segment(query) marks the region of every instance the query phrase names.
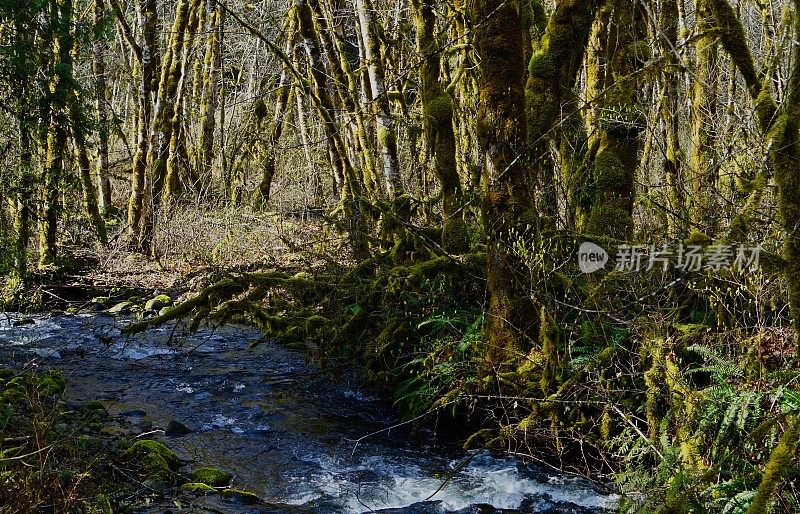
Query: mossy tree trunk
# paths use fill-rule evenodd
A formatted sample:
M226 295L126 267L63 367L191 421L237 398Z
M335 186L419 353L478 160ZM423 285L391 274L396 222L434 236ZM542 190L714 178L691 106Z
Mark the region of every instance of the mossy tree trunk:
M319 40L313 21L313 13L306 0L294 0L294 9L297 20L298 32L302 41L302 47L309 64L311 81L303 84L302 90L310 92L318 114L322 119L322 125L328 146L328 151L335 174L340 179L341 204L347 226L347 231L354 259L360 261L370 256L366 238L365 221L362 214L363 189L350 160L337 123L331 97L327 85L327 74L322 60Z
M101 212L106 213L111 206L111 187L109 175L109 122L107 100L107 88L103 31L103 25L105 21L105 5L104 0L94 0L93 9L93 20L94 26L92 68L94 79L94 89L96 113L97 113L98 157L95 174L99 191L98 201Z
M222 57L221 46L221 24L223 13L213 0L209 0L206 9L207 26L206 31L206 42L203 63L202 79L196 77L196 80L202 80L202 93L200 101L200 129L197 158L196 162L200 169L198 173L199 179L196 189L200 191L206 191L210 188L212 180L212 166L214 158L214 137L219 97L218 85L221 72Z
M288 111L291 89L291 77L288 65L284 64L276 93L275 107L271 129L267 142L267 146L261 166L262 173L261 180L257 188L253 191L252 200L253 207L257 209L263 208L269 201L272 183L275 173L276 151L284 126L285 119ZM293 14L291 11L286 15L290 18L287 27L285 49L286 54L290 56L294 42L295 27ZM259 109L267 110L260 99L261 104L256 106L256 115L258 126L266 113L260 114Z
M364 50L365 64L368 71L369 80L372 92L372 104L376 121L378 149L381 158L383 179L385 183L387 193L391 199L404 193L401 179L397 147L397 135L391 116L391 108L385 82L385 72L382 60L382 49L381 37L382 31L370 0L356 0L356 7Z
M769 159L772 166L778 193L778 207L785 236L784 255L786 262L784 273L789 293L790 316L796 333L795 338L800 341L800 224L800 141L798 137L798 116L800 112L800 69L797 65L800 60L800 47L793 45L793 60L795 64L787 85L787 94L783 103L778 107L770 90L771 84L769 77L762 86L740 19L727 0L709 0L723 48L727 51L743 78L748 91L754 103L756 119L761 131L769 141ZM794 1L793 37L800 38L800 4Z
M692 105L691 138L692 147L689 164L691 171L691 202L689 208L689 218L693 228L701 227L708 237L715 237L718 228L717 181L719 170L716 154L716 131L719 76L716 36L713 31L714 26L709 0L696 0L696 26L695 58L691 96Z
M21 109L18 121L19 127L18 139L20 171L16 197L13 227L15 233L14 256L14 272L17 278L21 283L25 282L28 272L28 244L30 237L31 205L31 198L34 193L34 183L32 158L33 152L32 146L33 142L30 125L33 121L26 109Z
M462 188L456 161L456 142L453 124L454 107L451 92L442 87L440 73L441 64L440 59L441 49L437 39L435 4L434 0L412 0L417 37L417 49L422 60L420 71L420 92L423 109L425 133L427 141L426 147L433 152L435 173L440 183L442 194L442 212L444 220L442 234L442 246L447 252L461 253L468 250L468 240L462 212Z
M147 183L149 190L149 200L144 214L139 238L140 248L143 253L150 254L154 252L153 240L166 180L167 164L170 145L174 136L177 91L182 84L182 58L183 42L190 19L190 0L180 0L176 8L175 19L170 32L171 38L163 56L156 104L147 159Z
M605 95L601 112L596 123L601 130L598 150L594 160L593 173L595 192L587 228L587 233L628 240L632 235L633 223L632 215L635 191L635 180L641 143L640 135L645 127L639 97L640 80L636 74L643 59L636 22L642 15L628 0L617 0L611 22L611 68L612 82Z
M137 45L129 41L139 61L139 90L137 123L136 150L132 165L131 182L131 192L128 204L128 224L127 235L131 248L138 251L143 251L140 239L141 224L143 216L145 193L145 178L155 91L157 87L157 71L159 67L157 0L138 0L137 7L138 22L141 32L141 43Z
M31 235L31 219L35 205L36 183L33 160L34 150L34 132L37 121L34 115L34 103L32 97L33 68L25 65L30 61L41 62L27 52L35 45L34 35L28 29L33 18L32 13L24 18L21 14L15 16L13 43L9 51L16 65L11 68L12 94L17 100L15 111L17 127L17 139L19 158L19 171L15 182L14 197L10 199L13 210L13 226L14 236L13 259L13 277L20 286L24 286L28 277L28 246Z
M347 40L343 21L345 14L340 2L323 3L317 0L313 0L308 3L315 14L315 20L324 50L328 60L340 102L344 107L350 119L347 125L353 163L360 173L366 189L374 199L385 195L385 188L375 166L367 123L364 112L359 105L359 79L352 67L350 57L354 50L352 44Z
M680 73L678 58L678 41L679 13L677 0L663 0L659 14L659 24L662 32L659 39L659 48L665 65L659 76L663 98L661 116L664 127L665 144L664 167L664 176L668 189L669 207L672 212L668 219L668 231L671 237L685 237L687 216L685 201L682 161L683 153L680 146L679 135L680 126L678 112L679 103L678 92Z
M526 87L526 116L528 124L528 141L526 153L532 173L526 180L535 184L538 218L535 224L543 228L554 228L558 212L556 188L557 174L551 155L551 146L555 135L554 130L564 107L575 100L573 89L588 43L590 31L600 2L596 0L566 0L559 3L550 17L539 47L528 64L528 75Z
M178 72L179 76L176 88L173 117L171 122L172 130L172 135L168 149L163 204L166 209L180 196L183 188L181 182L181 170L184 161L181 154L185 147L184 135L185 135L183 114L187 87L189 56L200 17L200 12L204 9L203 0L194 0L190 6L186 31L183 41L180 55Z
M61 185L65 175L65 152L68 139L68 107L73 93L72 64L71 54L72 46L71 26L72 12L72 2L68 0L49 0L49 35L52 39L52 52L50 56L50 78L47 111L49 115L46 136L46 153L42 177L41 206L39 214L39 267L45 267L54 264L57 252L57 235L60 205L59 199Z
M480 70L478 133L484 155L483 180L484 184L483 217L489 240L487 259L487 284L490 300L487 316L487 343L486 358L490 363L500 364L517 352L523 351L532 344L538 332L537 311L527 290L526 274L511 247L522 234L518 233L533 207L524 187L527 172L519 155L524 151L527 138L527 127L525 118L523 26L519 2L504 2L500 0L479 0L474 3L473 15L477 30L475 37Z

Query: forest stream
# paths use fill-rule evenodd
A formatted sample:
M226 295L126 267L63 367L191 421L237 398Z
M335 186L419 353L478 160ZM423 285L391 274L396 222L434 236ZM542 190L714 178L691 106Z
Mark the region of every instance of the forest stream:
M67 380L66 401L101 400L118 421L118 428L132 436L166 427L170 421L178 421L192 431L175 438L155 434L186 461L223 468L234 476L234 484L257 493L271 508L226 504L212 496L200 500L214 512L390 512L394 513L495 512L599 513L614 509L619 498L583 479L487 451L468 453L443 441L432 432L413 433L406 425L400 425L389 401L369 389L354 373L332 373L307 362L302 354L264 339L257 330L235 325L201 329L193 334L184 334L181 326L170 324L134 337L121 336L126 320L103 315L60 315L29 318L6 313L0 320L0 360L10 366L31 365L60 370Z

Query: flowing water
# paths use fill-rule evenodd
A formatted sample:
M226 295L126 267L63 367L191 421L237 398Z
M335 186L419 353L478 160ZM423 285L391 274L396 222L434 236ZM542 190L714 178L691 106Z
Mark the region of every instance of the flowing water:
M383 510L395 513L499 512L596 513L614 509L619 497L600 491L588 481L524 463L520 460L483 451L472 454L455 450L428 432L413 434L398 422L389 404L346 372L337 377L308 363L301 354L266 340L254 329L238 326L204 328L193 334L182 334L182 325L171 324L134 337L119 335L126 321L102 315L63 315L25 319L9 314L0 316L0 364L15 366L30 365L61 370L67 379L67 400L102 399L111 413L125 419L130 435L165 427L172 419L193 430L182 437L160 437L184 459L232 472L235 485L257 493L270 507L208 505L217 512L280 512L357 513Z

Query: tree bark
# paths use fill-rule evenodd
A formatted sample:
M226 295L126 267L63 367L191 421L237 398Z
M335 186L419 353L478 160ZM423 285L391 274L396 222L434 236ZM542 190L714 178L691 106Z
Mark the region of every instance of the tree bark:
M128 228L127 235L132 248L140 253L144 251L140 237L144 207L145 189L145 179L150 138L151 121L153 112L154 93L157 87L157 71L159 67L158 42L157 33L158 29L157 6L157 0L138 0L137 11L139 26L141 27L142 39L140 47L139 108L137 119L137 140L136 151L133 161L131 179L131 193L128 205Z
M453 125L454 103L451 94L443 88L440 82L440 55L441 49L436 39L436 24L435 5L433 0L412 0L417 36L417 49L422 61L420 69L420 91L423 109L425 133L427 141L426 147L433 152L435 173L440 183L443 198L442 211L444 220L442 234L442 246L447 252L460 253L467 251L469 243L461 209L462 205L462 189L456 161L456 143Z

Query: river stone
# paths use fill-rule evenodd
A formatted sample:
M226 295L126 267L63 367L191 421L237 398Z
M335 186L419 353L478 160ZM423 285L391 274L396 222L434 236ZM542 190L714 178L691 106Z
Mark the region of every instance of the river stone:
M165 435L169 437L178 437L183 436L193 431L182 423L176 420L171 420L167 425L165 431Z
M128 301L122 301L106 311L111 314L119 314L123 315L130 314L132 306L132 303Z
M190 482L192 483L187 483L182 485L181 488L182 490L189 491L197 493L206 493L217 492L214 488L203 483Z
M249 505L260 503L260 498L256 495L252 493L235 489L226 489L220 492L220 494L224 499L227 499L237 503L244 504L251 504Z
M163 308L172 305L172 300L168 295L160 294L151 299L146 302L145 307L145 311L159 312Z

